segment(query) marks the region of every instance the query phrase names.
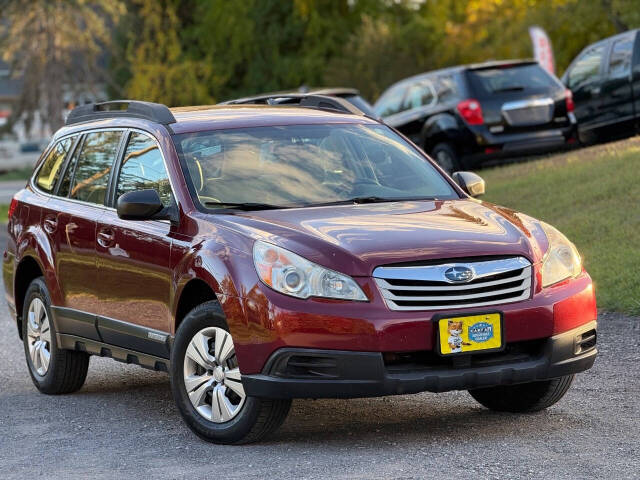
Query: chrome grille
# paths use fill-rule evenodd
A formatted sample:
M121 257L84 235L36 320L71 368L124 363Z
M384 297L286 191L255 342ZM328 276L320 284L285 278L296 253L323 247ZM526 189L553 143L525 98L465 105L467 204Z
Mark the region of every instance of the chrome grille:
M519 301L530 297L532 281L532 270L530 262L522 257L513 257L493 260L448 263L433 265L425 265L390 267L378 267L373 271L373 276L388 307L392 310L436 310L495 305ZM444 274L453 267L465 267L472 270L474 275L469 281L455 282L448 279Z
M554 101L550 98L538 99L510 102L503 104L502 109L503 116L511 126L530 126L544 124L552 121L554 110Z

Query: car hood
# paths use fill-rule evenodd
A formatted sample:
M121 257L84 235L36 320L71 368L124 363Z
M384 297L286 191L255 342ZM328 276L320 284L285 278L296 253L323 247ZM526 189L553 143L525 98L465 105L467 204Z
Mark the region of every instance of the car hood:
M224 215L222 221L225 226L255 239L259 239L279 245L323 266L355 276L370 276L376 266L409 262L487 256L521 255L536 263L546 249L546 237L535 219L514 211L472 199L444 201L410 201L357 205L349 205L249 212L233 215Z

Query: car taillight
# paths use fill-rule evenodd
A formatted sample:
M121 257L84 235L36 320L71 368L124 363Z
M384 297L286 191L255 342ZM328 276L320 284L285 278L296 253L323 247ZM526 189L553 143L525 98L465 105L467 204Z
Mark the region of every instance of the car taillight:
M468 124L473 125L480 125L484 123L483 118L482 110L480 104L477 100L473 99L468 99L459 102L457 106L458 111L463 118Z
M11 219L17 206L18 202L15 198L12 198L8 210L8 218Z
M574 112L575 106L575 105L573 100L572 91L568 89L565 90L565 95L566 107L567 113Z

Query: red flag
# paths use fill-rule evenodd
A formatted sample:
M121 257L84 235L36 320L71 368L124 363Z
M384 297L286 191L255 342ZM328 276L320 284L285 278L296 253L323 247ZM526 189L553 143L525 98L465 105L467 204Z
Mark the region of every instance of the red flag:
M551 42L548 36L544 30L536 25L529 28L530 36L533 44L534 56L541 66L551 73L555 75L555 69L553 53Z

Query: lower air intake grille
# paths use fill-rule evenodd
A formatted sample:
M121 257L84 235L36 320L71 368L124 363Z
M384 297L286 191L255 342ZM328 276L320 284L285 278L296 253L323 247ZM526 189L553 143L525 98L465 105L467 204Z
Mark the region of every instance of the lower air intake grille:
M532 281L532 268L530 262L521 256L491 260L456 262L448 262L443 264L415 266L379 267L374 270L373 276L390 310L437 310L492 305L521 301L530 297Z

